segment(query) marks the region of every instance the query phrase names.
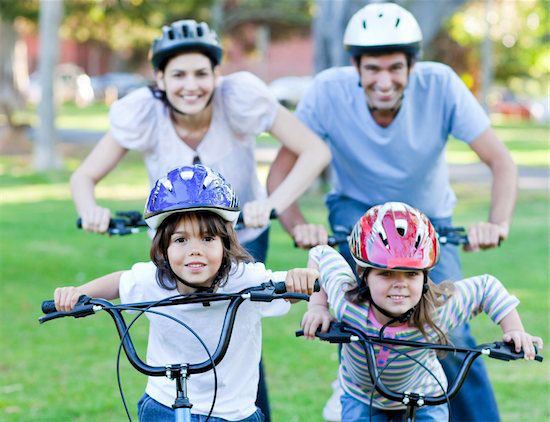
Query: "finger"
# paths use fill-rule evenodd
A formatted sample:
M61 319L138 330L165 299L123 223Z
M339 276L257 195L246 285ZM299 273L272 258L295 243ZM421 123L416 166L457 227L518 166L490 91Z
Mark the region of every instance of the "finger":
M331 321L332 320L328 318L324 318L322 323L321 332L326 333L328 331Z
M99 221L98 228L99 232L104 233L108 230L109 225L111 217L111 214L109 209L103 208L101 214L100 220Z

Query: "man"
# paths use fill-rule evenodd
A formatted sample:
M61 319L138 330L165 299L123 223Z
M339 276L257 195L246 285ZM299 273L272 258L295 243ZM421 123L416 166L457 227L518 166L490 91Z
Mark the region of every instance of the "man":
M490 169L492 174L491 208L488 221L475 223L468 229L469 249L473 251L495 247L507 238L517 192L517 169L508 151L491 128L488 117L474 97L454 72L446 65L430 62L416 62L423 36L414 17L400 6L390 3L374 3L362 8L349 21L344 37L344 45L353 58L353 66L329 69L317 75L312 87L298 105L296 114L303 122L325 140L332 151L331 174L332 191L326 199L332 231L350 226L371 206L389 201L402 201L424 211L438 229L451 225L452 212L456 199L450 185L445 157L445 145L450 135L466 143ZM452 402L451 414L454 421L499 421L495 399L482 362L477 359L460 393ZM299 246L306 247L327 242L327 233L320 225L308 225L295 204L279 218ZM457 246L443 245L441 260L429 275L436 283L446 279L457 280L462 278L460 261ZM293 165L295 155L283 148L272 165L267 189L273 189ZM452 333L454 344L473 345L475 341L466 326ZM442 362L448 377L452 380L458 369L458 362L450 356ZM345 245L340 252L352 263L349 251ZM309 306L320 306L322 298L313 301Z

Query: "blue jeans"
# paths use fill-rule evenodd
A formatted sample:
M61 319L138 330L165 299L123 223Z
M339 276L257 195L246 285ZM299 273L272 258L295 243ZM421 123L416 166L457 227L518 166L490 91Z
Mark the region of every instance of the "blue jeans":
M269 236L269 229L267 229L259 236L254 240L241 244L244 248L256 261L265 263L267 255ZM264 373L262 360L260 362L258 392L257 391L256 405L265 416L265 422L271 422L267 385Z
M389 411L370 406L356 399L344 392L340 399L342 406L342 411L341 420L344 422L401 422L406 419L406 410L397 410ZM446 403L442 405L421 407L416 412L416 421L421 422L444 422L448 420L448 407Z
M500 420L495 397L483 361L478 358L473 363L462 387L457 395L451 402L451 421L456 422L496 422ZM339 226L351 229L363 214L371 207L353 199L330 193L325 200L329 213L329 221L333 231L337 231ZM441 258L437 265L430 272L430 278L436 283L446 280L456 281L462 279L461 264L458 249L455 245L446 244L441 246ZM471 336L469 325L465 324L449 333L450 340L456 347L472 347L476 345L475 339ZM462 362L463 355L450 353L440 362L450 383L454 380ZM355 271L355 265L346 243L340 246L340 252ZM451 225L451 218L431 219L436 229Z
M138 402L138 417L140 422L174 422L175 418L175 412L173 409L163 405L152 398L146 393L145 393ZM265 420L261 411L258 408L255 413L248 417L237 422L264 422ZM191 422L205 422L207 418L206 415L201 415L191 414ZM215 417L211 417L207 420L210 422L226 422L226 419Z

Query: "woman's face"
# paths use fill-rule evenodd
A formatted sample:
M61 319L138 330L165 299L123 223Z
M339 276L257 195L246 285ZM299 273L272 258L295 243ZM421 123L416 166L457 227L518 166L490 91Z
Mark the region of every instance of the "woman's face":
M222 263L224 251L221 238L218 236L214 236L201 232L200 224L196 218L184 218L180 219L171 237L167 252L169 262L173 272L179 277L184 280L189 284L198 287L210 287L213 281L217 275ZM178 282L178 290L182 293L191 293L193 289Z
M195 114L201 112L207 106L215 88L218 76L218 69L217 65L213 70L210 59L203 54L195 52L181 54L170 59L165 67L164 71L158 71L156 77L158 87L166 92L167 97L170 103L179 111L185 114Z
M371 294L372 300L379 306L394 316L398 316L403 314L418 304L421 298L424 279L423 272L419 270L403 271L395 271L389 270L372 268L367 277L367 281ZM373 310L379 322L384 324L390 320L373 306Z

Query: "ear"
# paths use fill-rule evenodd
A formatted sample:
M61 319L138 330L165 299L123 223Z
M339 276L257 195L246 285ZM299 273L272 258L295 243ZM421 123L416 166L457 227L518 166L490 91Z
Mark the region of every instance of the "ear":
M155 77L158 88L164 91L167 89L165 89L164 76L164 72L159 70L156 73Z
M216 86L217 85L219 77L221 76L221 72L220 67L219 65L216 65L213 69L214 82Z

